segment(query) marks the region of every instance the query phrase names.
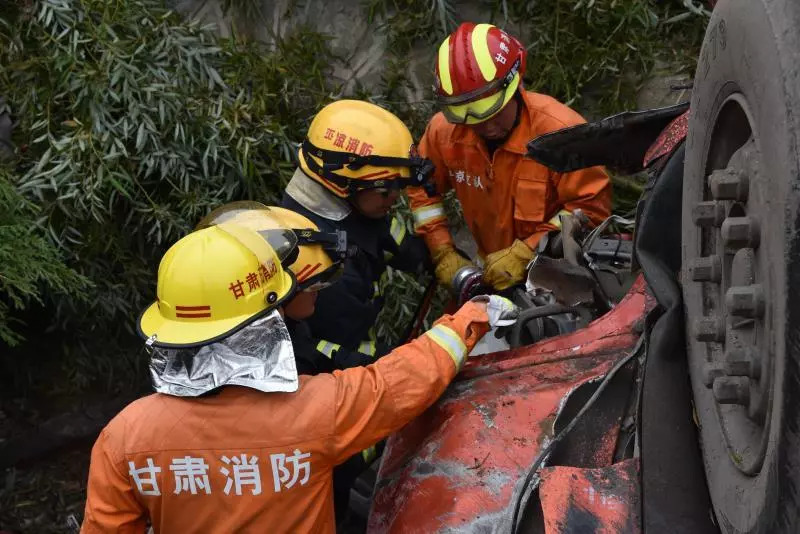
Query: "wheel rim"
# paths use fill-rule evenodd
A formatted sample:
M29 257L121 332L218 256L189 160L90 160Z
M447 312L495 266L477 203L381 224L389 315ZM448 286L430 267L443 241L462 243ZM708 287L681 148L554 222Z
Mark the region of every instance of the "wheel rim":
M703 380L714 400L717 423L726 442L730 460L743 474L754 475L760 471L766 454L772 398L772 336L771 287L769 262L762 244L768 215L767 208L756 188L761 170L757 135L753 129L749 106L741 94L732 94L722 106L711 138L702 200L693 207L692 219L699 228L700 254L690 265L691 279L702 284L702 308L704 317L694 325L696 339L704 344Z

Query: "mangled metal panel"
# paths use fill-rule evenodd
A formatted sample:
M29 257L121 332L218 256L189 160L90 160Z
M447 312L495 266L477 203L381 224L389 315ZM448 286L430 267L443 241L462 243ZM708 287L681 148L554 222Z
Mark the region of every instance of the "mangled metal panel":
M584 532L599 534L636 534L641 532L639 461L633 458L606 467L589 469L560 466L542 468L539 490L546 534L572 534Z
M369 532L502 532L510 522L510 507L515 488L539 453L547 446L553 435L553 425L569 394L584 383L598 379L636 344L644 315L654 304L641 279L615 309L583 330L524 348L472 358L443 398L422 415L387 441L368 525ZM609 419L609 428L600 429L597 457L610 462L610 445L620 422Z

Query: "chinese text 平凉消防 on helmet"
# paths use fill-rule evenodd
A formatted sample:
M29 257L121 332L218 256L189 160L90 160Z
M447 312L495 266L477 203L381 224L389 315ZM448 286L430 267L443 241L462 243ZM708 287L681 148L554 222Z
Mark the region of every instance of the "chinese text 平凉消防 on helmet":
M401 188L411 185L423 187L434 170L431 161L419 157L410 132L400 119L385 109L368 102L352 100L340 100L327 105L314 117L298 154L301 170L339 198L347 198L362 190Z

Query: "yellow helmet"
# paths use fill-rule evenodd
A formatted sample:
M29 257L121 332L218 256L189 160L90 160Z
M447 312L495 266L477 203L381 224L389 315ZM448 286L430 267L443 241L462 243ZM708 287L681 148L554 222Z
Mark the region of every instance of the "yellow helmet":
M165 253L159 265L157 288L157 300L142 313L137 324L139 333L154 345L165 347L190 347L208 344L228 336L272 310L294 294L295 280L282 266L282 259L293 253L298 242L291 232L269 235L270 242L262 235L244 226L229 221L191 233L179 240Z
M433 170L432 162L419 158L410 132L400 119L388 111L378 106L364 101L340 100L323 107L313 119L298 155L301 169L309 176L340 198L346 198L363 189L378 188L401 188L411 185L423 185Z
M279 207L268 207L256 201L236 201L224 205L214 210L198 223L197 228L203 228L228 221L262 233L273 230L294 232L298 241L296 253L285 259L284 266L289 268L295 276L300 290L305 291L317 291L332 284L341 276L343 269L343 260L355 251L347 247L346 234L343 230L327 233L320 231L317 225L307 218L293 211Z

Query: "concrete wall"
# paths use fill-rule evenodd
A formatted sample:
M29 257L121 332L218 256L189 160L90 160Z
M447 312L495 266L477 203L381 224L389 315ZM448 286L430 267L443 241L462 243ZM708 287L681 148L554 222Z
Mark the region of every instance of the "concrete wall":
M310 0L298 5L290 0L252 0L261 3L261 16L250 20L225 15L218 0L173 0L174 8L191 17L216 24L222 36L229 36L233 29L269 44L299 26L307 26L314 30L331 36L331 49L339 59L334 65L334 77L342 86L342 96L350 94L358 83L368 86L380 82L384 61L392 54L387 48L386 33L379 28L383 20L379 17L370 23L366 18L361 2L357 0ZM429 97L427 92L431 85L433 50L429 43L418 47L411 56L407 72L407 77L412 87L405 96L411 101Z
M333 76L343 90L337 97L350 95L358 84L367 87L380 83L385 63L395 54L388 47L386 33L382 28L385 18L378 16L372 21L367 20L361 0L248 0L258 4L260 15L251 17L224 15L221 0L168 0L171 6L188 17L215 24L222 36L229 36L233 30L269 44L301 25L331 36L331 49L339 59L333 66ZM435 55L437 43L422 42L410 54L405 76L410 85L405 96L409 102L430 99ZM669 89L671 84L686 82L684 78L668 75L669 67L661 64L660 72L645 84L639 98L639 109L669 105L688 99L688 92L676 92ZM455 1L456 11L460 20L490 21L491 13L482 11L477 2ZM530 38L519 25L504 26L501 21L494 21L526 42ZM429 15L435 17L432 10Z

